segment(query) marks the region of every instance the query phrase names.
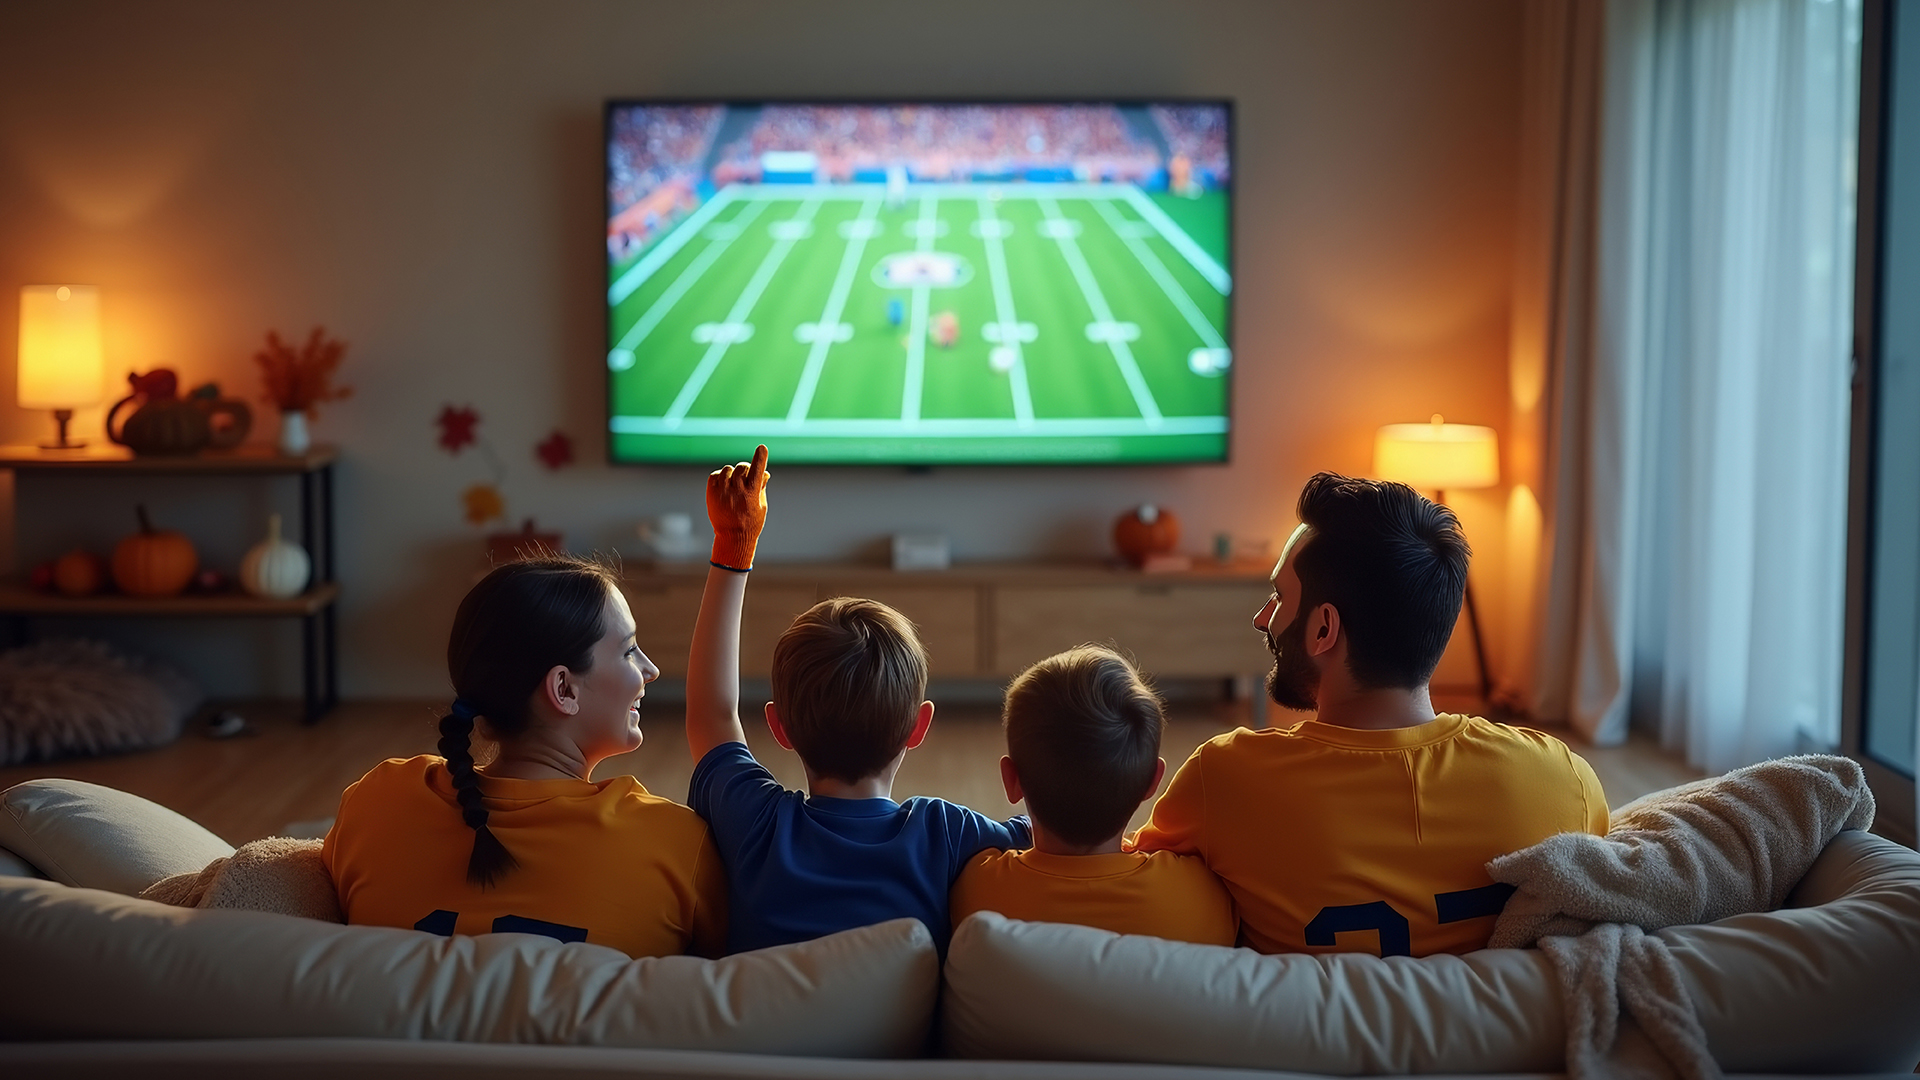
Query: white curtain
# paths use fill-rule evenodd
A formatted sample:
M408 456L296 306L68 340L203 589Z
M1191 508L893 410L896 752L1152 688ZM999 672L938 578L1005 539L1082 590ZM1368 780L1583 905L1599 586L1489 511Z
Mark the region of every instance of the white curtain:
M1551 373L1563 408L1548 418L1549 526L1542 641L1562 643L1536 657L1532 705L1604 744L1624 739L1631 714L1659 730L1663 742L1709 773L1838 740L1843 620L1852 249L1852 150L1857 102L1858 0L1609 0L1604 29L1592 337L1557 357Z

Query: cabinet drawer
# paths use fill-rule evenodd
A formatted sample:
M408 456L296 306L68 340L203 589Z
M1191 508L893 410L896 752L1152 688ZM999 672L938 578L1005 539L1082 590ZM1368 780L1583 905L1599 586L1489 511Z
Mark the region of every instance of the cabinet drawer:
M637 642L665 677L685 678L691 641L704 586L689 584L656 585L628 582L622 586L635 616ZM809 586L749 586L744 604L740 646L740 674L746 678L769 678L773 648L794 617L814 604L817 592Z
M930 674L934 677L969 677L981 674L978 590L971 585L886 585L876 588L866 583L845 588L829 581L822 586L820 597L863 596L894 607L914 623L929 655Z
M743 611L740 648L740 668L742 678L770 679L772 657L775 646L797 615L812 607L818 598L817 590L811 586L757 584L749 581Z
M1208 676L1257 673L1271 666L1270 654L1250 622L1268 597L1266 587L1248 584L1194 585L1142 584L1047 587L1002 587L996 590L994 605L995 646L992 666L997 674L1013 674L1041 658L1085 642L1108 643L1133 656L1143 670L1164 677Z
M640 648L660 670L663 676L681 678L685 677L691 640L702 594L700 585L653 585L625 583L622 588L632 611L636 627L636 641Z

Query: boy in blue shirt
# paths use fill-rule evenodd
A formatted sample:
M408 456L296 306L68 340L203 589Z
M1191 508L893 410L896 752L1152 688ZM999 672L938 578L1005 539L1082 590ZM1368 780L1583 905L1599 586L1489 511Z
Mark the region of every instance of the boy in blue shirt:
M850 597L824 601L798 617L776 645L766 720L777 742L801 756L809 792L788 791L749 753L738 712L739 634L746 579L766 513L767 449L759 446L752 462L722 468L709 476L707 502L716 541L688 660L686 732L695 763L688 803L709 825L729 880L728 953L778 945L900 917L919 918L944 952L950 929L948 898L952 883L970 859L983 850L1028 847L1032 840L1026 817L997 822L965 807L932 798L891 799L892 783L906 752L924 740L935 709L926 699L927 657L910 622L885 604Z

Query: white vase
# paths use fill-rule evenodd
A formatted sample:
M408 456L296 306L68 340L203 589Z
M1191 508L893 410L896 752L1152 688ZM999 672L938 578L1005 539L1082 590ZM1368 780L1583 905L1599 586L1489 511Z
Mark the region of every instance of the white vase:
M307 415L304 411L292 410L281 412L281 423L277 445L279 452L288 456L303 456L310 448L310 438Z

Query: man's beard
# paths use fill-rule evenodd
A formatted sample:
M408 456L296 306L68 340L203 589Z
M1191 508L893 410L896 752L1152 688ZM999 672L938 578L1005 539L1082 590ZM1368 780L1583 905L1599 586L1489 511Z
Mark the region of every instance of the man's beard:
M1275 664L1266 677L1266 689L1271 700L1283 708L1305 711L1317 710L1318 672L1307 655L1303 609L1278 635L1268 634L1268 646L1275 658Z

